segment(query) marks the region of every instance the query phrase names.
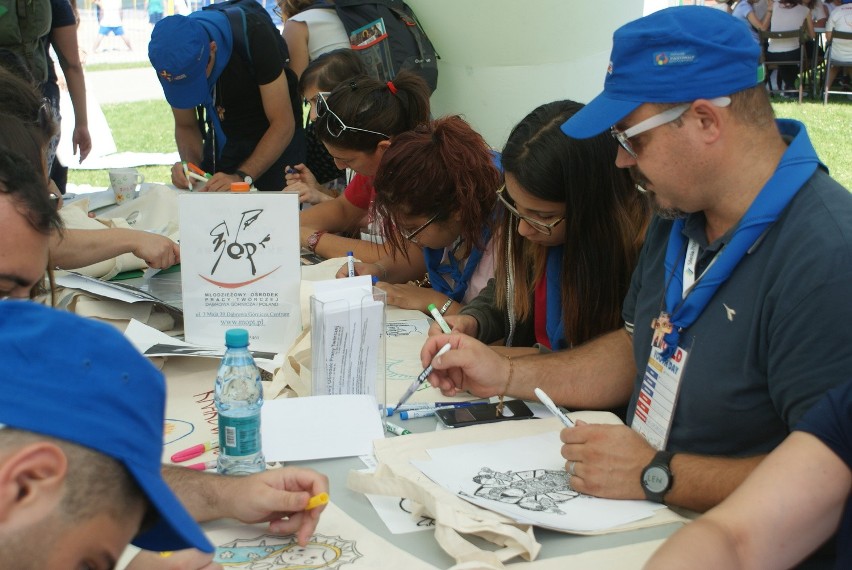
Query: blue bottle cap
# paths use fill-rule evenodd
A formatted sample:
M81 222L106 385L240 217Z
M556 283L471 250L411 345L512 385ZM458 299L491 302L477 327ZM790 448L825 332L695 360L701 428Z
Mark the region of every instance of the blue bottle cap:
M249 344L249 335L247 329L235 328L226 331L225 340L226 347L232 347L236 348L241 347L247 347Z

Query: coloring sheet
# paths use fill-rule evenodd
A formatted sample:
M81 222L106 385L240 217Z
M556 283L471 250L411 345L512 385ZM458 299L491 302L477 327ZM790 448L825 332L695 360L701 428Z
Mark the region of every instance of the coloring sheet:
M427 450L432 461L411 461L413 465L436 483L467 501L510 517L518 522L564 531L593 531L606 529L650 517L662 506L651 502L638 500L612 500L582 495L570 489L560 450L559 431L551 431L537 435L499 441L474 443Z
M331 502L322 514L317 530L305 547L299 546L294 536L280 536L269 533L265 524L253 525L243 525L234 521L217 521L203 525L207 536L216 547L216 553L214 561L229 569L254 570L305 570L309 569L348 570L387 568L396 568L408 570L435 570L434 566L428 564L401 550L374 534L352 519Z

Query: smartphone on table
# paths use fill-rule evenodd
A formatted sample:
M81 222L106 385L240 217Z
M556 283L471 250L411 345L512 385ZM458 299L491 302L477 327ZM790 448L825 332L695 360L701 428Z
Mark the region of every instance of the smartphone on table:
M534 417L533 413L523 400L505 400L502 416L497 414L498 403L478 404L466 407L439 409L435 411L437 417L446 427L451 428L510 420L520 420Z

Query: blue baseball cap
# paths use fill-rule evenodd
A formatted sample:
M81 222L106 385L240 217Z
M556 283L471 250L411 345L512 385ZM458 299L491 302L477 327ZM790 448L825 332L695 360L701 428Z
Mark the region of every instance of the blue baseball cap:
M644 103L678 103L726 96L759 85L761 78L760 49L744 22L720 10L699 6L684 6L664 9L629 23L616 30L613 36L613 46L605 78L604 91L562 125L562 132L577 139L589 138L607 130Z
M132 476L159 516L153 527L136 537L133 543L140 548L163 551L193 548L212 553L213 547L161 476L166 391L163 376L113 326L22 300L0 301L0 344L3 348L3 367L0 373L0 425L65 440L95 450L120 462ZM62 351L45 350L49 339L62 339Z
M210 45L211 39L205 29L197 20L180 15L173 15L162 19L154 26L148 48L149 59L156 72L167 100L172 107L179 109L190 109L203 103L209 96L209 90L206 71L210 55Z

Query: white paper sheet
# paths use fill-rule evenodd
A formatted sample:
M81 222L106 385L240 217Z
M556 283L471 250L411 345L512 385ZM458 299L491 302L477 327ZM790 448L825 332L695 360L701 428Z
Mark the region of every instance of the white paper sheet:
M373 440L384 438L384 433L375 398L368 395L334 395L291 398L266 401L262 409L261 427L264 453L267 461L295 461L364 455L373 453Z
M224 355L225 345L217 347L204 346L192 344L170 336L139 321L131 319L125 331L125 337L143 354L148 357L165 356L190 356L220 359ZM252 351L257 367L272 373L283 364L284 355L260 351Z
M593 531L606 529L649 517L662 506L646 501L604 499L580 495L566 488L564 463L559 452L561 444L557 430L533 436L492 442L468 444L428 450L432 461L412 461L413 465L438 484L465 499L484 508L504 514L519 522L564 531Z

